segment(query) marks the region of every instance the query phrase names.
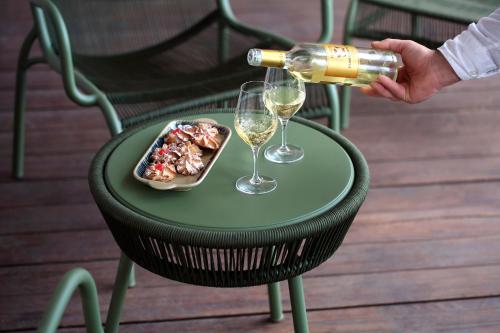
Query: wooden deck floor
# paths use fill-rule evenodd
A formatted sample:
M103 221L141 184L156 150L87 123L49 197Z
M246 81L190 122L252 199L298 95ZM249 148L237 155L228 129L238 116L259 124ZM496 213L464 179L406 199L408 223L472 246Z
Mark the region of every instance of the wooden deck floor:
M500 77L474 82L461 83L444 91L425 103L409 106L366 97L354 92L351 127L343 133L363 151L369 162L373 179L368 198L344 243L333 259L306 275L304 281L311 332L500 332ZM19 182L10 178L13 106L14 68L21 41L32 23L25 1L3 0L0 16L0 331L34 331L58 281L66 270L78 266L87 268L96 277L103 314L109 301L119 252L89 193L86 174L92 155L110 137L98 109L80 109L66 98L58 76L43 66L35 67L29 78L29 99L26 180ZM166 280L138 268L138 285L128 293L121 326L121 332L292 332L292 326L288 296L282 285L287 319L278 325L267 322L267 302L265 288L223 290L190 286ZM300 40L313 40L319 31L319 4L299 0L251 1L237 0L234 11L245 21L259 24ZM84 332L80 300L75 297L64 316L62 332ZM336 0L335 40L339 42L347 0Z

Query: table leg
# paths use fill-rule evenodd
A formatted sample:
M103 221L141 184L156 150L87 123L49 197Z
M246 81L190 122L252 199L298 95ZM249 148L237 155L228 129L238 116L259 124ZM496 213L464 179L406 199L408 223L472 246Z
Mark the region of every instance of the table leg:
M278 322L282 320L284 318L282 308L281 295L280 290L280 286L279 282L274 282L276 283L271 283L267 285L270 310L271 314L271 320L274 322Z
M126 292L129 284L131 271L133 266L133 262L122 252L119 263L117 273L115 280L111 301L109 306L105 329L105 333L116 333L118 330L120 318L124 302Z
M136 266L132 265L129 277L128 286L130 288L131 288L135 287L136 283L135 274L135 267Z
M291 303L294 327L294 333L308 333L308 323L305 302L303 290L302 277L301 275L288 279L288 283Z

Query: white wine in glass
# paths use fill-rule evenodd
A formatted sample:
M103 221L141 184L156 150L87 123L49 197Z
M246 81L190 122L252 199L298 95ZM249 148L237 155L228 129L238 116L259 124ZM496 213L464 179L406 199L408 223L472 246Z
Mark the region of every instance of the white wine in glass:
M264 94L269 85L262 81L251 81L245 83L241 86L240 93L235 113L235 118L234 123L236 131L243 141L250 146L253 154L254 167L252 176L246 176L239 178L236 182L236 188L241 192L249 194L261 194L273 191L277 185L276 181L272 178L259 175L257 163L260 149L274 134L277 128L277 117L275 113L265 107L264 100Z
M303 149L295 145L291 145L287 143L287 125L289 120L303 105L306 96L304 83L293 76L285 69L277 68L268 68L267 70L265 82L269 84L266 89L264 100L267 108L277 114L281 124L282 132L282 141L281 145L274 145L267 148L265 152L265 157L270 161L277 163L290 163L298 161L302 159L304 155Z
M273 89L265 93L265 99L264 99L266 107L276 113L280 119L289 119L300 109L304 102L305 98L305 92L294 87L284 86L277 86Z

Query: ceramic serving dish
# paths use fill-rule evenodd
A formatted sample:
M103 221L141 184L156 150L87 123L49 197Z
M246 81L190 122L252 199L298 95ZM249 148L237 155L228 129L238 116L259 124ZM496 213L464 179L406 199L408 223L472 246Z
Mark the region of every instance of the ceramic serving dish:
M222 125L211 119L198 119L196 120L175 120L169 123L159 134L152 144L148 148L133 170L133 175L135 179L157 190L173 190L182 191L189 190L198 185L202 182L224 149L231 135L231 130L229 127ZM190 125L194 126L201 123L209 123L218 129L219 133L222 137L220 148L214 151L203 149L203 155L201 158L205 166L201 172L193 176L186 176L179 174L172 180L168 182L157 181L148 179L142 176L149 163L150 156L156 148L162 147L164 142L164 135L175 129L180 125Z

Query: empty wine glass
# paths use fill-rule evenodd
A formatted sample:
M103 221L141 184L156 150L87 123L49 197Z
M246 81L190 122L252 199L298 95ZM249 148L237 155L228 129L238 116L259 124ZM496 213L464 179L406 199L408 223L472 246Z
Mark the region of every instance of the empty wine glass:
M277 163L292 163L300 160L304 157L304 152L302 148L294 145L287 144L286 132L288 121L302 106L306 96L304 83L291 75L286 69L276 68L268 68L266 75L265 82L269 84L266 88L265 95L265 101L266 107L276 113L281 124L282 134L282 141L281 145L274 145L267 148L265 152L265 157L270 161Z
M276 181L272 178L259 175L257 165L258 157L261 146L267 142L274 134L277 128L277 117L275 113L265 107L264 100L264 93L270 86L266 83L262 81L252 81L244 83L241 87L235 114L234 124L237 132L244 142L250 145L253 155L253 175L239 178L236 182L236 188L243 193L252 194L261 194L273 191L277 186Z

